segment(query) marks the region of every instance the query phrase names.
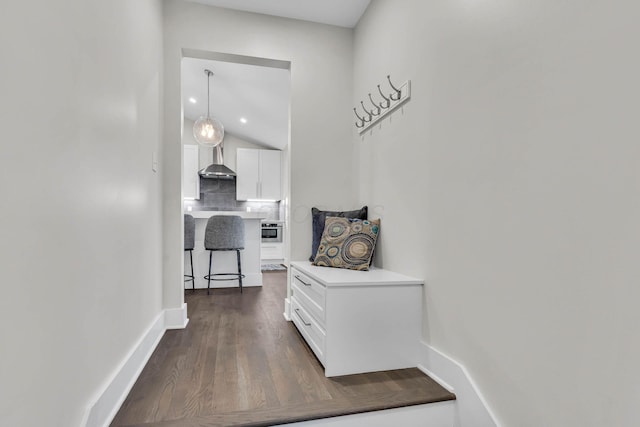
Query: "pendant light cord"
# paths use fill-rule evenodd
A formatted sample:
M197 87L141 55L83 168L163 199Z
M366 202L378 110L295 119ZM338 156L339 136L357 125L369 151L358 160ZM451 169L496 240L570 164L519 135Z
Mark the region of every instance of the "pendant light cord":
M208 108L207 113L207 117L210 117L210 78L212 74L209 70L208 77L208 87L207 92L208 96L207 101L208 99L207 108Z

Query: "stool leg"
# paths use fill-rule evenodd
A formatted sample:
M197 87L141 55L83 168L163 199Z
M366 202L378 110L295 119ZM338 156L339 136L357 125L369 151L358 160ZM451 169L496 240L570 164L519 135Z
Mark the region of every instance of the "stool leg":
M209 269L208 280L208 284L207 293L209 296L210 285L211 277L212 259L212 251L210 251Z
M240 291L242 294L243 290L242 285L243 287L242 279L241 262L240 251L238 250L236 250L237 255L237 259L239 278L239 283Z
M192 255L192 250L189 250L190 255L191 273L192 287L192 291L195 292L195 280Z

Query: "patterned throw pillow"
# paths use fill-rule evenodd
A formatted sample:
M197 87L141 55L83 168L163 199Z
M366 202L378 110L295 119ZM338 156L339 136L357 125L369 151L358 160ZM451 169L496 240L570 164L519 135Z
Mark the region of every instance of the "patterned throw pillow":
M336 217L327 217L320 244L313 263L314 265L359 270L368 270L376 243L380 228L380 220L365 220Z
M327 217L335 217L356 218L364 220L368 220L368 207L364 205L361 209L350 211L324 211L312 206L311 210L312 214L312 249L309 261L313 262L325 227L325 222Z

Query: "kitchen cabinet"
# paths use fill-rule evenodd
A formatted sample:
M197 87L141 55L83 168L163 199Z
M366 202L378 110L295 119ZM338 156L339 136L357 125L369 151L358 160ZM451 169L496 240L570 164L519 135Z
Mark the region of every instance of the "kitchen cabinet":
M200 181L198 173L199 167L199 145L183 145L183 195L184 199L200 199Z
M277 262L282 262L284 259L284 243L280 242L261 243L261 260L263 264L267 264Z
M236 184L236 195L237 200L282 200L281 159L281 151L277 150L247 149L241 148L237 150L237 158L236 171L237 175Z
M405 368L417 366L421 335L422 313L422 293L423 281L383 269L372 268L368 271L359 271L336 268L314 266L308 261L291 263L291 319L324 368L326 377Z

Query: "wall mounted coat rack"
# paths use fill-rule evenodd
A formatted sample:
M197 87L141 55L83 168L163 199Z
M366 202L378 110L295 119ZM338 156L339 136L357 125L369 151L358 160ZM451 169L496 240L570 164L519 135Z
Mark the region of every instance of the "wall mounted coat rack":
M388 83L392 91L386 95L378 84L377 88L382 101L376 101L370 92L368 95L367 105L364 101L360 101L360 106L364 113L362 115L358 113L357 107L353 108L354 113L357 118L355 125L360 135L377 122L395 110L409 100L410 96L410 79L397 87L391 82L390 75L387 75Z

